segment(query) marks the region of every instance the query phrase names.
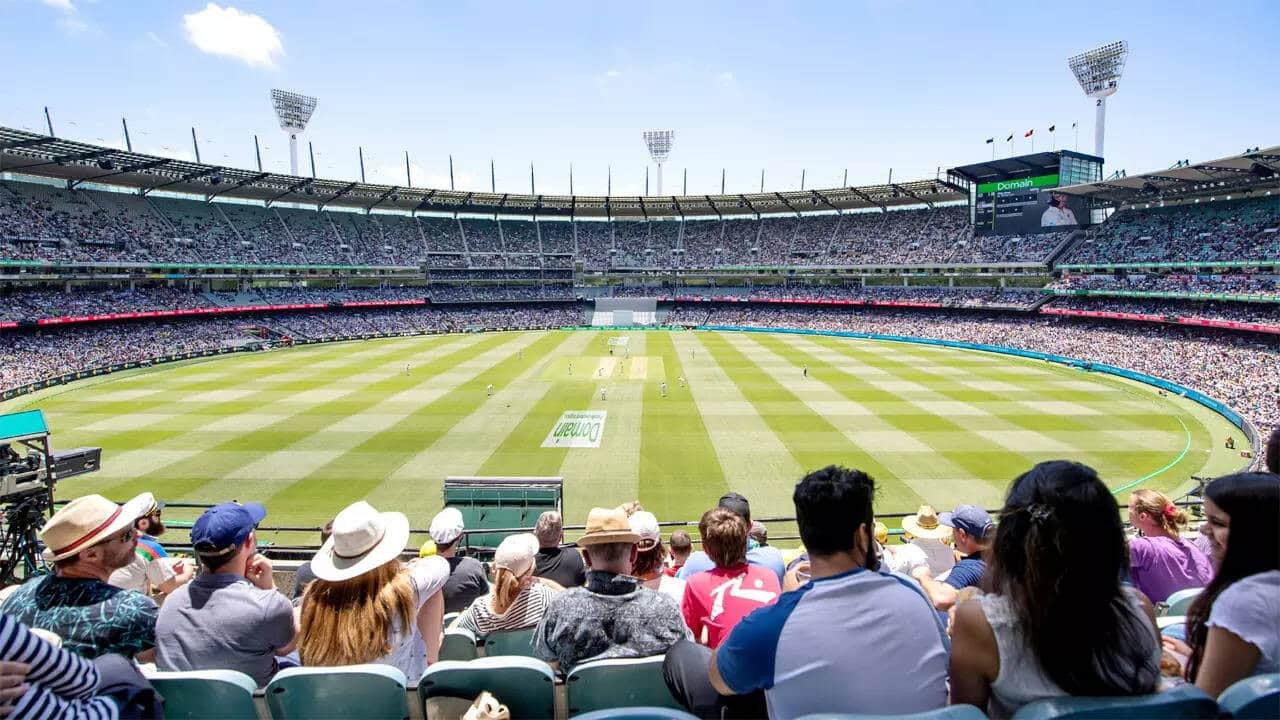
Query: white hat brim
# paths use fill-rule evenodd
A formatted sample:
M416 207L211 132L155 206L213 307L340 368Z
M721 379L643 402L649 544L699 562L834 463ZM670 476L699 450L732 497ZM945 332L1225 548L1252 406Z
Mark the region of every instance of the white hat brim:
M902 528L913 536L917 537L933 539L940 539L948 536L952 533L952 528L940 524L935 528L932 529L921 527L918 522L918 518L914 516L909 516L902 519Z
M121 510L112 522L78 543L76 549L54 555L51 551L45 557L52 561L57 561L72 557L124 530L133 526L137 519L141 517L147 506L142 502L143 498L139 496L134 498L120 506Z
M318 579L333 582L337 582L357 577L375 569L399 557L404 551L410 535L409 521L403 513L391 511L379 514L384 524L384 534L380 541L368 551L358 556L350 558L343 558L334 554L334 538L330 537L310 562L312 571Z

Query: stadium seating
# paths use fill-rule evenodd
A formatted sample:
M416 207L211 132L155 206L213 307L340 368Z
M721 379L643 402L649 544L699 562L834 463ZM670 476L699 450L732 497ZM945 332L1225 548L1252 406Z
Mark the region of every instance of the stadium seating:
M1200 720L1216 717L1218 708L1215 700L1193 685L1183 685L1170 690L1150 695L1131 697L1072 697L1068 696L1039 700L1025 705L1014 713L1013 720L1112 720L1119 717L1128 720Z
M609 708L641 706L681 708L668 690L663 677L663 656L640 658L608 659L585 662L577 665L565 679L569 717Z
M1240 680L1229 687L1219 696L1218 703L1221 709L1231 717L1240 720L1272 720L1280 716L1280 674L1264 674Z
M697 720L695 716L681 710L662 707L630 707L628 708L617 708L595 711L575 716L577 720Z
M534 657L533 642L535 628L494 632L483 638L486 657L507 656L521 656Z
M276 720L288 720L323 717L339 717L354 720L398 720L409 716L406 693L407 681L403 673L394 666L375 664L335 667L298 667L281 670L265 688L265 698L272 717Z
M440 660L447 660L466 661L476 659L478 655L477 639L471 631L464 628L449 628L444 633L439 655ZM446 620L444 627L448 628L451 622Z
M531 658L506 656L465 661L441 661L429 666L417 685L423 718L427 717L426 701L439 697L461 698L470 701L484 691L488 691L509 708L513 718L550 718L555 716L555 678L551 667L541 660Z
M796 720L985 720L987 716L977 707L965 704L959 704L925 712L897 715L858 714L834 713L822 713L802 716Z
M253 679L244 673L228 670L207 670L183 672L147 672L146 677L165 700L165 717L177 720L256 720L258 716L254 701L254 693L257 687Z
M1188 588L1176 592L1169 596L1163 604L1166 608L1162 614L1168 616L1185 616L1191 605L1198 596L1202 592L1203 588Z

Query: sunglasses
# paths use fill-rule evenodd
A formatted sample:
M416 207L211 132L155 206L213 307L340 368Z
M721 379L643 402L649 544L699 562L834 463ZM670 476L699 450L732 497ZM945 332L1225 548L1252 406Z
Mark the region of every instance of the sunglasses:
M131 542L136 538L136 533L134 529L131 528L124 531L119 537L119 542L126 543Z

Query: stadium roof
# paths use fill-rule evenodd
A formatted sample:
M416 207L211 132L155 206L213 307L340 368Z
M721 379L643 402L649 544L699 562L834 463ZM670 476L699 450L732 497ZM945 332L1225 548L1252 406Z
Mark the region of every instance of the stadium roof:
M1280 146L1273 146L1225 158L1097 182L1060 187L1058 191L1093 199L1102 204L1120 204L1159 201L1172 201L1237 192L1280 189Z
M880 185L811 190L718 195L660 196L619 196L543 195L458 191L302 177L151 156L8 128L0 128L0 170L65 180L71 188L89 182L139 190L144 194L156 190L204 196L207 201L219 198L310 204L354 209L491 214L524 214L587 217L713 216L755 214L797 214L802 212L864 209L961 201L968 199L963 187L944 180L920 180Z
M953 168L949 172L957 174L977 184L998 180L1013 179L1025 176L1030 177L1055 173L1060 166L1061 157L1065 155L1093 161L1101 165L1102 159L1095 156L1067 150L1055 150L1013 157L996 159Z

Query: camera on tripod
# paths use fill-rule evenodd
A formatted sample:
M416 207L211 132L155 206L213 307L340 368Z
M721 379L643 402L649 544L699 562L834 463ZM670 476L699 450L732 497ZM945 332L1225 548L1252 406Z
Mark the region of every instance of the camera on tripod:
M100 467L101 448L81 448L60 453L52 452L48 427L40 409L0 416L0 501L4 514L4 528L0 540L0 582L7 583L17 579L16 572L21 565L26 577L43 568L37 532L53 509L53 492L57 480L97 471Z

